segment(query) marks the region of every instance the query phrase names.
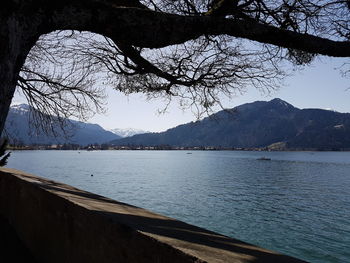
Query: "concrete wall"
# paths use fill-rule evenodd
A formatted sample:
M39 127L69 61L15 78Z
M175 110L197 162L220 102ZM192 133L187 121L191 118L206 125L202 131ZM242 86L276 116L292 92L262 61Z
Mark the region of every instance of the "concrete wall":
M257 262L303 262L296 259L247 244L173 219L87 192L59 183L10 169L0 169L0 214L6 218L17 232L19 237L31 252L38 262L153 262Z

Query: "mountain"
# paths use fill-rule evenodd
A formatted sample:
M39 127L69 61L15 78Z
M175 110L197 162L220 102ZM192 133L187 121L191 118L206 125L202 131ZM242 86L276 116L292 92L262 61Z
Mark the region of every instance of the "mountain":
M264 147L298 149L317 149L321 150L330 149L339 149L350 148L350 114L318 109L299 109L280 99L274 99L270 101L257 101L252 103L248 103L229 110L221 111L202 120L181 125L160 133L153 133L138 135L110 142L115 145L138 145L149 146L166 145L184 147L204 146L245 148Z
M128 137L130 137L134 135L141 134L149 133L149 131L145 131L140 129L128 128L123 129L119 128L114 128L116 129L111 129L110 131L119 136L123 138Z
M105 130L100 126L96 124L91 124L73 120L69 120L69 127L67 131L69 135L67 139L57 125L53 129L58 133L58 137L49 136L38 130L30 126L31 112L33 110L29 105L23 104L11 106L5 125L5 129L10 139L10 143L20 142L26 145L35 144L57 144L72 143L86 146L85 145L97 143L99 144L121 138L121 137L111 132Z

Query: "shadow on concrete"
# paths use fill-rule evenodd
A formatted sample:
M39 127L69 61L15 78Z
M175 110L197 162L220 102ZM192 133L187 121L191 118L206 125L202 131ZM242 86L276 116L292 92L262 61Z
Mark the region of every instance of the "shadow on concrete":
M272 262L298 263L305 262L285 255L269 253L258 249L247 243L217 234L213 232L190 225L180 221L168 219L159 219L147 217L104 212L96 211L99 213L106 215L116 221L116 223L123 223L131 227L140 231L161 236L189 242L193 244L197 244L228 251L231 252L253 256L257 259L250 261L255 263Z
M152 212L149 217L136 214L126 214L104 211L93 211L95 213L108 218L117 224L131 227L132 229L159 236L189 242L195 245L203 245L208 247L215 248L229 252L237 253L255 257L255 260L249 261L255 263L274 262L299 263L306 262L284 255L271 253L260 249L248 244L204 229L170 218L160 218L152 217ZM71 187L67 189L67 186L52 181L42 180L40 184L40 187L50 190L66 193L96 201L106 202L135 208L137 207L116 201Z
M0 215L0 263L14 263L18 262L35 263L37 262L26 247L23 244L19 238L16 232L6 219Z

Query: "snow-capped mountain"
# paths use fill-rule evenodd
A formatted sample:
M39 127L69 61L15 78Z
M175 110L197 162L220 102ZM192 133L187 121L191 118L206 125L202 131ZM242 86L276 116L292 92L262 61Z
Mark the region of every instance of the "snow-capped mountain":
M97 143L99 144L108 142L112 140L120 139L120 136L105 130L97 124L93 124L72 120L66 120L68 125L67 130L70 136L68 138L60 128L58 124L54 124L53 129L57 132L57 136L55 137L49 134L45 134L43 131L36 129L36 127L30 125L31 115L30 117L31 112L36 110L25 104L13 104L10 108L5 127L8 136L11 143L18 143L20 142L26 145L37 144L57 144L72 143L81 145L85 145Z
M29 105L23 103L21 104L15 104L11 105L11 111L15 113L23 115L29 113L31 109Z
M124 138L126 137L130 137L137 134L142 134L149 133L149 131L145 131L140 129L128 128L121 129L119 128L114 128L116 129L111 129L110 131L119 136Z

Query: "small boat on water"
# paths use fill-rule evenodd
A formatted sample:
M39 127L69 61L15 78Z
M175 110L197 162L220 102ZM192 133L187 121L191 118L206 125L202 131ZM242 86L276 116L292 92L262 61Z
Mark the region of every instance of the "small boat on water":
M256 160L259 160L269 161L272 159L270 158L265 157L261 157Z

